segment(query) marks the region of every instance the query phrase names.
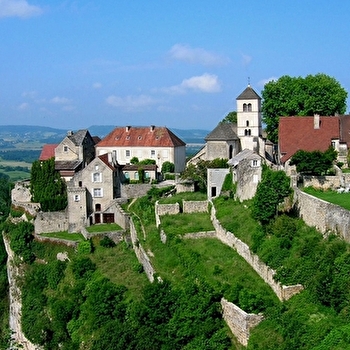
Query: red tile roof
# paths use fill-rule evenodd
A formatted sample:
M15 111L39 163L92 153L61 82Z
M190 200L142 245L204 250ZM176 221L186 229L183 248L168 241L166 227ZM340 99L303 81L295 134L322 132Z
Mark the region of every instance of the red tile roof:
M41 153L39 157L39 160L42 161L47 160L53 157L55 157L55 148L59 145L57 144L47 144L43 146Z
M185 143L178 137L168 129L165 127L161 127L152 126L148 127L117 127L96 145L98 147L164 147L172 147L185 146Z
M281 156L281 162L285 163L293 154L299 150L311 151L318 150L323 152L326 151L331 144L332 139L340 139L340 121L338 116L326 117L320 116L320 128L314 128L314 116L303 117L293 116L291 117L281 117L279 121L279 149Z

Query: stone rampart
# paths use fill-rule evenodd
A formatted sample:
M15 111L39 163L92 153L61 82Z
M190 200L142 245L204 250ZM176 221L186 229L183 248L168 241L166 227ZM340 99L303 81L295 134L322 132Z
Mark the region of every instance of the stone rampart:
M199 213L208 212L208 201L183 201L183 213Z
M342 175L338 175L340 176L302 176L303 184L304 187L308 187L310 186L319 189L327 190L328 189L336 189L340 187L345 187L350 185L349 181L347 180L348 178Z
M51 237L47 237L39 235L35 234L37 235L34 235L34 239L40 242L45 242L61 244L65 245L69 247L75 248L78 246L78 242L59 238Z
M132 218L130 218L130 231L131 239L134 251L138 260L142 265L145 272L150 282L153 284L155 271L153 267L147 254L140 243L137 237L137 232L134 225Z
M183 237L185 239L193 239L210 238L217 238L216 231L203 231L205 232L187 233L181 237Z
M263 319L263 315L251 314L247 313L234 304L228 301L222 297L221 302L223 317L225 321L237 339L242 345L247 346L250 334L250 330L260 323Z
M124 198L138 198L146 195L148 191L152 188L152 184L125 184L121 186L121 197Z
M303 285L284 286L274 280L275 271L261 261L259 257L251 252L248 245L243 242L239 239L232 233L224 229L216 218L216 212L213 205L211 213L211 219L215 228L217 237L220 241L227 245L236 250L238 254L244 258L258 274L271 288L277 296L281 301L286 300L303 289Z
M297 210L300 216L308 226L314 227L324 235L327 235L329 232L333 232L338 235L347 242L350 242L350 211L347 210L339 206L322 200L308 194L294 187L294 206Z
M49 212L38 212L34 222L35 232L38 235L45 233L50 233L57 232L68 231L69 224L68 219L68 214L66 210L65 211Z
M128 230L129 228L130 219L129 214L125 213L125 212L119 204L120 203L116 203L115 208L116 209L114 213L115 215L115 223L116 223L125 230Z
M88 240L93 237L107 237L111 239L116 244L124 240L124 231L112 231L93 233L89 233L84 227L81 231L81 233L84 237L87 241Z

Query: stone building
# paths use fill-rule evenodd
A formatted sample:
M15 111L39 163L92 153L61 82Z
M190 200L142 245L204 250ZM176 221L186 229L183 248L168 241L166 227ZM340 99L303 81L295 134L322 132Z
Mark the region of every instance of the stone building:
M228 163L230 165L232 172L233 182L236 182L236 197L241 201L247 200L253 198L256 192L258 184L261 180L262 170L262 164L264 160L260 155L248 149L245 149L234 157L229 160Z
M67 135L55 149L55 169L60 172L61 176L66 180L70 180L75 173L82 169L94 159L95 155L95 142L88 130L80 130L76 132L69 131Z
M208 134L205 139L206 143L202 149L187 162L195 164L200 160L211 160L218 158L230 159L235 156L244 149L248 149L258 154L262 157L273 160L273 146L263 137L261 117L261 98L249 84L248 87L236 98L237 118L237 123L226 123L220 122L213 131Z
M279 120L279 127L278 136L279 134L278 147L279 163L283 166L287 173L292 173L294 169L289 166L290 159L298 150L302 150L310 152L316 150L324 152L331 146L338 152L338 161L347 164L347 156L350 145L350 115L330 116L323 116L315 115L313 116L295 116L281 117Z
M167 128L154 126L146 127L137 127L128 126L116 128L96 145L96 154L100 155L111 152L120 165L130 164L131 159L135 157L140 161L147 159L154 159L160 172L164 162L168 161L174 164L176 173L180 173L184 170L186 162L186 145L183 141Z
M121 188L120 174L121 176L120 166L112 158L112 154L105 154L95 158L85 167L73 176L71 180L67 182L68 204L68 210L69 232L78 232L83 227L99 223L109 223L114 222L114 212L110 209L114 199L120 197Z

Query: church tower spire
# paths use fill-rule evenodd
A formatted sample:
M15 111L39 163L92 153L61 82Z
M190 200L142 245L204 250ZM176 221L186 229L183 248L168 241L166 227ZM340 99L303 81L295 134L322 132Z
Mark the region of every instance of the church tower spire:
M248 76L248 85L246 89L236 98L237 108L237 135L241 141L241 145L242 149L248 148L256 151L256 140L262 135L261 112L261 97L251 88L250 83L250 79Z

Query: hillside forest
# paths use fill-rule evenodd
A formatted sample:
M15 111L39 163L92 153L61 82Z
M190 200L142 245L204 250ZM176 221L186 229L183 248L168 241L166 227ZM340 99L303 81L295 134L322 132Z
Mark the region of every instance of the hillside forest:
M12 249L21 260L24 273L22 281L22 327L28 339L46 349L82 349L87 349L243 349L231 333L221 317L220 298L224 297L249 313L262 313L265 319L252 331L247 349L346 349L350 347L349 305L350 301L350 253L348 244L332 235L325 239L313 228L308 227L291 211L284 211L280 204L281 199L270 199L274 214L269 220L263 220L272 210L266 207L266 216L256 217L258 203L255 199L241 203L233 199L233 188L226 184L226 195L220 196L214 202L218 219L225 228L247 243L264 262L276 270L276 278L286 285L300 283L305 287L304 291L285 302L280 302L271 290L235 251L213 238L186 240L181 238L186 232L198 232L212 229L209 214L183 214L163 217L161 226L168 236L166 244L160 241L154 217L154 205L157 200L163 203L181 201L184 196L163 197L170 189L152 189L146 196L122 207L134 217L140 241L146 250L154 255L152 261L157 272L156 281L150 284L127 239L117 245L109 239L96 236L88 241L80 239L77 250L62 245L32 240L33 225L29 222L12 223L2 220L1 228L10 239ZM6 267L6 254L1 240L0 250L1 274L1 348L6 348L9 342ZM268 182L283 184L285 177L282 173L272 174L265 168L261 188ZM10 183L5 179L0 194L7 211L10 212L9 193ZM21 208L11 208L11 216L18 217L24 214ZM290 192L282 185L276 191L288 196ZM67 253L68 260L57 260L57 253Z

